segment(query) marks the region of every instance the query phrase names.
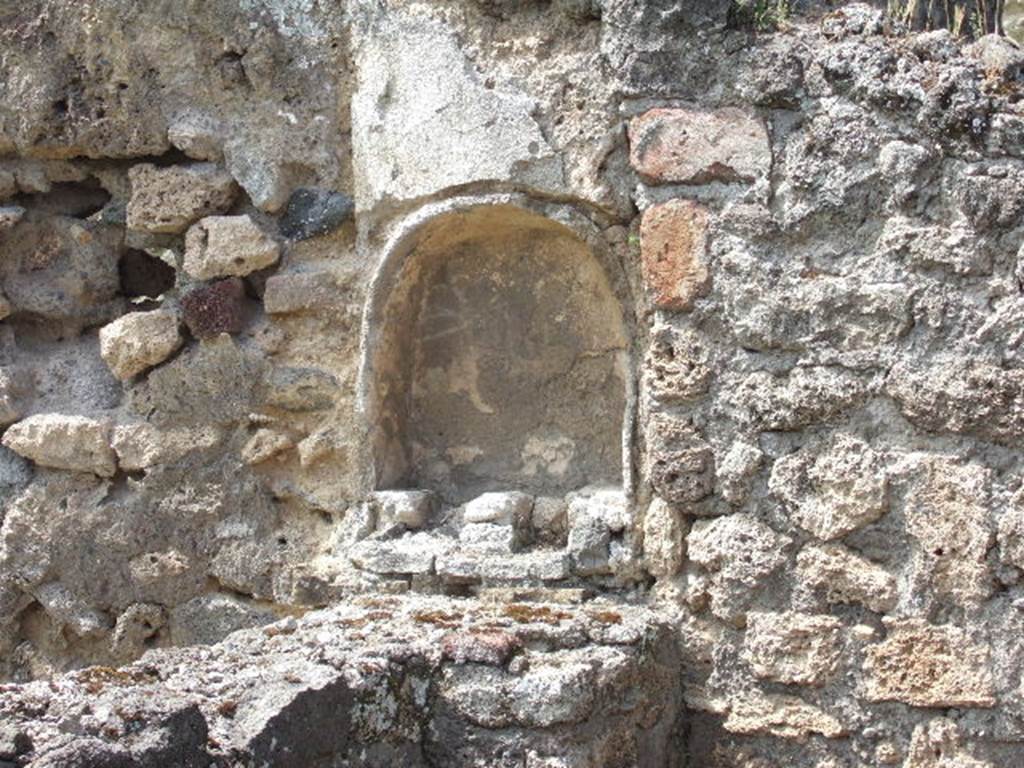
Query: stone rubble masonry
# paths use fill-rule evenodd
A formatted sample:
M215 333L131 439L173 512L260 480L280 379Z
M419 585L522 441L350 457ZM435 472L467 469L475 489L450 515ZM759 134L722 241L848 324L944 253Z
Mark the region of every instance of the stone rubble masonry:
M655 108L632 120L629 125L630 161L634 169L647 181L657 184L675 183L692 184L750 182L766 175L771 168L771 152L765 127L757 116L744 109L728 107L711 111L695 109Z
M134 165L129 172L131 192L127 207L127 225L129 229L152 233L176 234L184 231L193 223L202 217L227 211L233 203L238 193L238 187L230 175L213 164L200 163L186 166L157 167L151 164Z
M231 216L209 216L201 219L187 231L185 241L184 270L196 280L208 280L221 277L236 276L240 277L276 264L280 254L280 246L272 239L247 215Z
M865 664L865 697L871 701L896 701L919 707L992 707L997 703L988 647L973 640L966 630L952 625L934 625L920 619L896 619L887 617L883 620L888 632L886 639L867 648Z
M430 518L436 503L432 493L427 491L417 490L385 490L375 492L372 497L371 504L376 514L378 530L386 530L395 525L401 525L413 530L424 527Z
M42 466L81 472L90 472L103 477L112 477L117 469L115 453L111 445L111 424L108 420L90 418L85 416L49 413L30 416L12 425L5 431L2 441L3 445L22 456Z
M125 381L162 362L181 346L183 338L179 330L179 317L175 310L155 310L146 312L135 312L124 315L101 329L99 333L101 355L117 378Z
M144 470L157 465L173 463L194 451L206 450L217 444L222 437L220 429L213 425L194 427L175 427L163 429L146 422L115 424L112 431L112 445L117 455L119 466L126 471Z

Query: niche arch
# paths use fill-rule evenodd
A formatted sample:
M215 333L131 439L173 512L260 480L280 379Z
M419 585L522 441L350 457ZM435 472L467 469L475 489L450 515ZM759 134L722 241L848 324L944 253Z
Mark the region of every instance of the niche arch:
M388 243L371 285L364 312L359 388L361 411L366 424L370 484L374 489L419 488L433 490L449 503L460 503L488 490L517 490L555 496L589 485L619 486L632 496L636 389L634 363L635 313L626 273L596 227L571 206L542 203L518 194L453 199L426 206L405 220Z

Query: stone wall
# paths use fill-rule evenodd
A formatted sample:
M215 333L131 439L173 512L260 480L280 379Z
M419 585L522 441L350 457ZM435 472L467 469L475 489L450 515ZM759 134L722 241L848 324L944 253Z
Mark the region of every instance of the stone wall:
M1 763L80 765L263 764L269 731L289 750L309 735L287 724L341 711L337 740L294 753L300 765L422 765L998 768L1024 763L1024 460L1024 373L1019 326L1024 314L1024 53L1006 38L956 39L948 31L912 32L870 5L809 3L768 30L721 2L435 0L428 2L225 0L214 3L36 0L0 5L0 670ZM383 658L395 701L367 703L363 667ZM266 654L271 684L220 692L221 675L256 675ZM592 627L620 624L644 629L616 639ZM415 611L443 621L417 639ZM90 695L113 696L102 716L88 712ZM120 695L139 697L137 709L113 706Z

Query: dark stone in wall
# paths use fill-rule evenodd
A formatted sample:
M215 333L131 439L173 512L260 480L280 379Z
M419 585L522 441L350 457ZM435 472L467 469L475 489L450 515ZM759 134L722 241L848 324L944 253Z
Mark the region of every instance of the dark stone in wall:
M324 190L303 188L295 191L290 198L284 214L280 221L280 230L283 235L293 240L303 240L335 230L353 217L354 209L354 201L345 194Z
M243 321L244 284L237 278L229 278L196 288L182 298L181 304L185 322L193 336L202 339L211 338L223 333L236 334L241 328Z

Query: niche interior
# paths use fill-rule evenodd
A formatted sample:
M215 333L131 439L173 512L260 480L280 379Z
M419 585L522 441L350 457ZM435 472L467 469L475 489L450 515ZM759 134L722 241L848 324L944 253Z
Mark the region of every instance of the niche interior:
M542 214L511 204L486 204L440 213L427 219L392 249L375 282L368 311L363 383L370 426L374 481L378 489L416 488L432 490L449 503L459 503L491 490L519 490L538 495L561 495L588 485L628 486L631 375L629 334L619 294L626 281L604 253L602 258L574 229Z

